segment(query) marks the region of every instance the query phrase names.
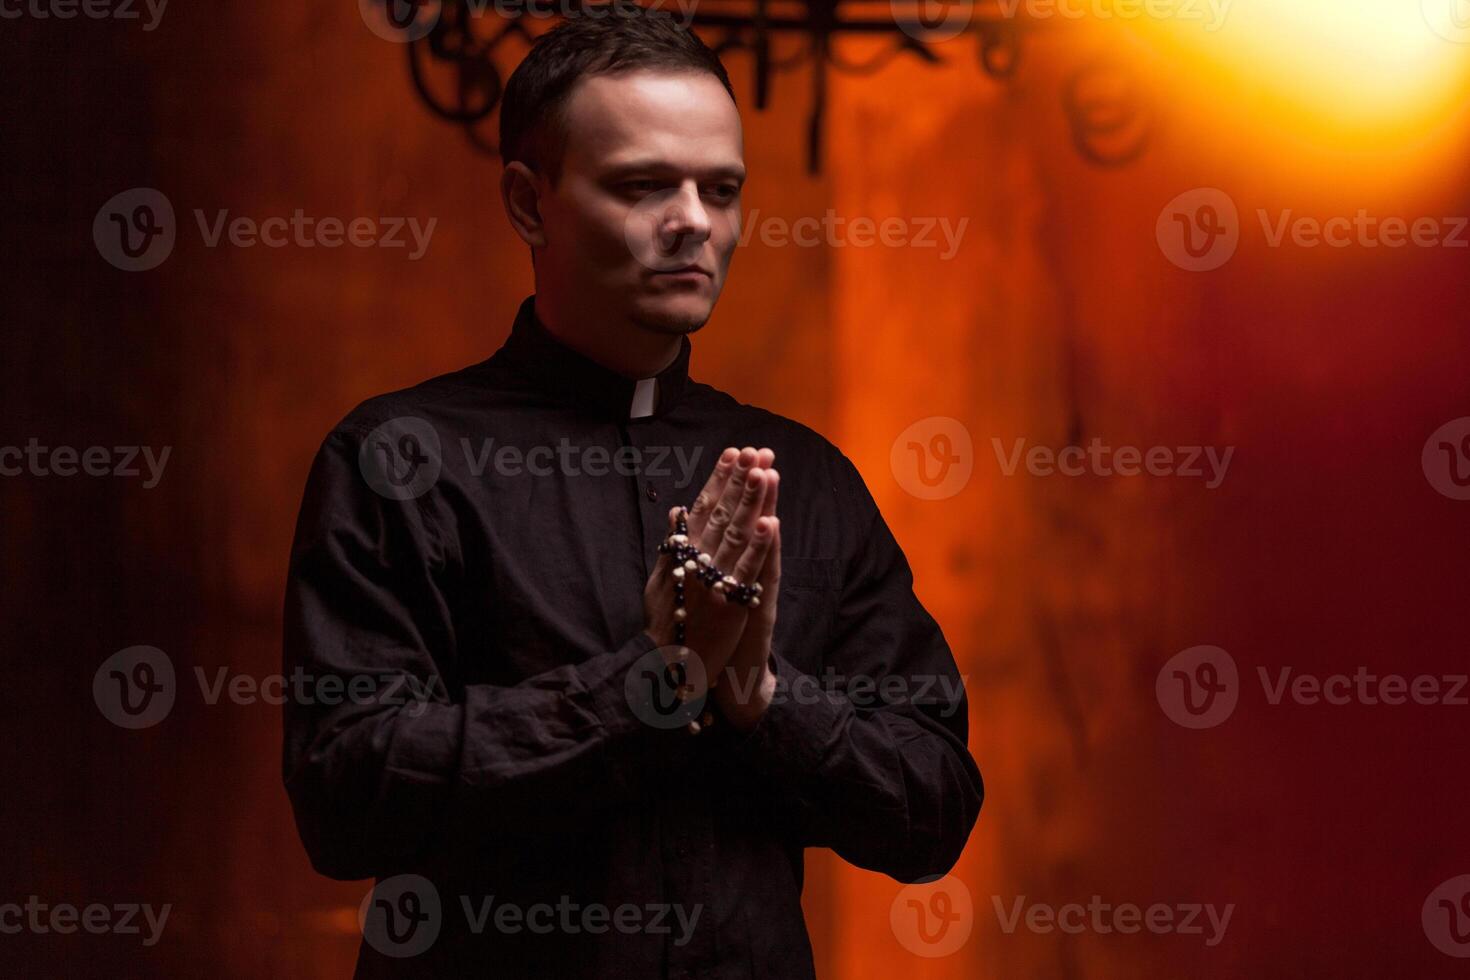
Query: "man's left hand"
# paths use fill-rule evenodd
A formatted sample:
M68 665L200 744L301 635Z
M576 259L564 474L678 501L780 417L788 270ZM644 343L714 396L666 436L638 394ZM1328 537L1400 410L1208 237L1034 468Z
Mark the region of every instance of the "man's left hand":
M775 515L780 476L769 465L769 478L761 516L774 523L772 544L758 580L762 587L759 606L751 610L744 631L724 672L715 682L713 694L721 714L738 731L752 730L770 704L775 690L775 677L770 668L772 638L777 614L781 568L780 554L781 548L779 519Z

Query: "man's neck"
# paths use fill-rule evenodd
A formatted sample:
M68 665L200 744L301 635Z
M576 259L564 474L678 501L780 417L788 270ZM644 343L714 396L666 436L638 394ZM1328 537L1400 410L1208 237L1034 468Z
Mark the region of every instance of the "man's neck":
M631 379L641 379L655 376L675 360L681 348L681 337L677 335L661 335L625 321L620 322L604 317L589 317L545 299L538 291L535 302L535 314L547 331L559 342L601 365Z

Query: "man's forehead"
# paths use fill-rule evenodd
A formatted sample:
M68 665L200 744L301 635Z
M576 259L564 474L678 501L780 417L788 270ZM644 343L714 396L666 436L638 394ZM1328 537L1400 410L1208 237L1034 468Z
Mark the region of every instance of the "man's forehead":
M577 83L565 109L566 160L578 158L584 165L604 167L651 159L711 166L740 165L744 153L739 113L720 81L712 74L692 71L662 72L642 70L612 75L594 75Z

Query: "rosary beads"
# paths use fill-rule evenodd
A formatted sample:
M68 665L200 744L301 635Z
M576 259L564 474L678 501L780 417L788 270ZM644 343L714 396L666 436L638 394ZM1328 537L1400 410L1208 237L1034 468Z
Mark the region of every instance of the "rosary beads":
M723 572L714 564L713 557L690 543L687 522L688 508L680 507L675 516L675 528L658 547L658 551L673 558L672 574L674 590L674 639L680 650L680 661L669 666L670 671L677 674L676 691L681 701L695 695L694 686L687 683L687 672L682 659L687 657L686 636L687 614L685 586L691 576L715 592L723 594L727 600L754 608L760 606L761 583L746 584ZM691 719L687 726L691 734L696 734L713 722L713 714L706 709L699 720Z

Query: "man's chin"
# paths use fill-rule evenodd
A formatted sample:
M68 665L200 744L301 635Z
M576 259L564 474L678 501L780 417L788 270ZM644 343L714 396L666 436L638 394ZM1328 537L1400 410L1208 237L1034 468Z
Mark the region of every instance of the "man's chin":
M641 297L633 311L633 319L647 329L666 334L685 334L694 332L704 326L712 313L713 303L703 296L685 295L654 295Z

